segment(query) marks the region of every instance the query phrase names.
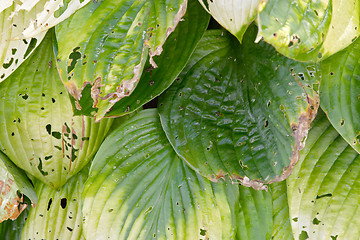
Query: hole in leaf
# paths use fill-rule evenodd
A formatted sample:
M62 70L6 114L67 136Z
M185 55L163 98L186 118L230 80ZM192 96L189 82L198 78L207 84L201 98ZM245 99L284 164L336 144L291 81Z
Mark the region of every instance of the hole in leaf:
M320 221L316 218L314 218L312 222L314 225L320 225L318 224L322 221Z
M200 229L200 235L202 236L206 236L206 232L208 232L204 229Z
M66 198L62 198L60 202L61 207L64 209L66 208L67 204L67 199Z
M52 203L52 198L50 198L48 204L47 211L49 211Z

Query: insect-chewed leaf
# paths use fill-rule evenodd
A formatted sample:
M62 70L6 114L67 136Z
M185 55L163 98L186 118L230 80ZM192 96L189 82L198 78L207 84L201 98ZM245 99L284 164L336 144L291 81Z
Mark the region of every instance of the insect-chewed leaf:
M356 0L347 1L339 0L297 0L293 1L283 0L277 1L268 1L267 3L259 14L258 23L260 27L259 32L259 37L264 37L265 41L270 43L281 53L288 57L301 61L310 61L315 62L326 58L348 46L360 33L359 25L360 13L360 2Z
M222 31L208 31L200 42L192 57L179 78L159 101L159 106L162 123L166 134L178 155L200 174L214 181L226 175L234 179L240 180L243 184L259 189L265 188L264 183L284 180L290 173L298 158L298 152L302 147L309 125L317 111L318 105L317 87L318 83L317 72L317 65L300 63L286 58L277 53L271 46L264 43L253 44L256 28L251 28L242 45L230 35Z
M58 190L52 188L47 185L40 182L36 182L36 191L39 197L39 200L36 208L32 208L29 213L24 227L22 231L22 239L49 239L83 240L82 233L81 199L81 195L84 185L84 183L88 176L88 168L85 167L81 172L74 176L63 186Z
M16 167L4 154L0 152L0 223L8 219L15 220L27 206L28 204L32 203L35 205L37 202L37 196L32 185L26 176L24 172ZM31 202L26 203L25 199L24 194Z
M360 209L357 207L360 203L360 157L339 134L331 125L324 114L319 114L314 123L312 128L309 133L305 148L301 151L300 160L288 180L288 193L291 223L293 232L296 239L317 239L321 240L330 239L346 239L348 240L359 239L360 235L360 221L358 217L360 213Z
M225 28L238 38L239 41L242 42L243 35L250 24L256 17L258 12L258 8L261 0L198 0L208 12Z
M321 106L322 108L328 116L330 121L334 127L355 150L360 153L360 104L359 100L360 88L360 81L359 77L360 71L359 63L360 53L360 38L348 47L342 51L334 55L322 62L321 67L322 78L320 86Z
M53 50L54 31L50 30L42 43L20 68L15 71L10 77L0 84L0 149L18 166L37 178L54 187L59 187L88 163L98 148L111 125L112 120L106 119L100 123L96 123L88 117L74 117L70 100L66 90L59 77L55 64L56 60Z
M82 209L84 221L84 229L83 233L86 239L205 239L234 239L237 230L236 225L236 214L239 208L239 185L233 185L227 180L220 183L213 183L197 174L186 165L175 153L162 130L157 110L149 109L140 112L123 123L107 137L93 160L89 176L84 188Z
M91 0L85 0L80 2L80 0L29 0L15 1L1 0L0 5L0 62L0 82L6 79L13 71L17 69L21 64L40 43L45 35L47 30L54 26L68 17L80 8L86 5Z
M119 116L127 114L134 111L156 97L171 85L188 61L196 46L209 24L210 15L205 12L197 0L190 0L188 4L188 9L181 22L178 25L175 30L166 41L163 48L163 53L159 56L155 56L154 60L158 66L157 68L153 68L150 63L146 64L142 75L137 86L130 97L123 98L117 102L106 116Z
M161 0L122 0L118 1L106 0L92 3L83 8L67 20L57 26L59 52L58 56L62 79L70 94L75 98L77 110L88 115L95 115L97 119L101 119L111 108L117 102L123 98L129 96L134 90L140 78L146 60L149 52L151 65L157 66L152 57L161 54L163 44L169 35L175 28L185 13L187 5L187 0L170 0L165 2ZM81 98L86 98L94 102L90 106L81 104Z

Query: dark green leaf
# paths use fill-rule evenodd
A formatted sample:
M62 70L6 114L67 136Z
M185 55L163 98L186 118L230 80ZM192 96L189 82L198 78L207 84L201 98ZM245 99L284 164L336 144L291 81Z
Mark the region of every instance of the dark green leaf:
M178 155L200 174L214 181L226 175L241 182L246 185L264 189L263 183L269 183L283 180L290 174L291 170L298 159L298 152L303 146L302 142L307 133L308 128L318 108L318 97L315 89L318 85L317 66L296 62L280 55L270 46L264 43L254 44L256 30L253 26L244 38L243 46L230 35L223 31L209 31L203 37L188 64L178 79L160 100L160 113L163 126L170 141Z

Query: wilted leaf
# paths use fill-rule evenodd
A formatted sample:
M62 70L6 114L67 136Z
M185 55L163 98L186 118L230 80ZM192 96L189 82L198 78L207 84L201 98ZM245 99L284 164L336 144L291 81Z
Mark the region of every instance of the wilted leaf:
M262 0L198 0L208 12L225 28L238 38L239 41L242 42L243 35L250 24L257 16L259 4Z
M288 180L288 192L290 211L290 217L293 231L296 239L306 236L310 239L344 239L351 240L360 238L360 221L358 217L360 213L360 209L358 207L360 203L360 182L359 178L360 166L360 159L359 155L339 134L331 125L324 114L321 115L315 120L312 128L309 133L305 148L301 152L300 160L293 173Z
M74 176L62 187L58 190L53 189L45 184L38 182L36 185L36 191L39 197L39 201L36 208L31 209L28 215L27 220L22 232L22 239L58 239L75 240L84 239L82 236L81 194L84 186L84 183L88 175L88 169L85 169Z
M69 92L75 99L77 109L82 111L81 98L85 98L93 102L92 106L86 110L86 115L95 115L97 120L101 119L111 108L115 103L128 96L133 92L139 80L149 51L151 65L157 66L152 57L161 54L163 45L166 39L175 28L185 13L187 5L187 0L170 0L165 2L161 0L124 0L118 1L106 0L91 3L79 11L70 18L57 26L58 46L59 46L58 65L60 66L62 79ZM83 92L90 87L90 92Z
M146 64L143 73L137 86L130 97L123 98L117 102L106 116L120 116L132 112L156 97L169 87L187 63L197 44L208 26L210 15L206 14L200 5L197 0L190 0L188 4L188 9L183 18L185 20L180 22L174 31L165 42L163 53L159 56L155 56L154 59L159 68L153 68L150 63Z
M360 2L356 0L345 1L341 0L296 0L294 1L282 0L268 2L262 10L259 15L258 23L260 27L259 32L259 37L263 37L266 41L270 43L281 53L288 57L301 61L317 61L322 60L341 50L350 44L359 34Z
M30 58L5 81L0 84L0 133L0 149L19 167L53 187L60 187L72 176L88 163L99 147L113 120L108 119L96 124L92 119L83 116L73 117L72 108L68 94L59 77L55 64L56 60L53 50L54 31L50 30L41 45L35 51Z
M0 82L6 79L11 73L17 69L21 64L40 43L45 35L47 30L54 26L68 17L80 8L87 4L91 0L84 0L80 3L81 0L23 0L19 1L7 0L1 0L0 5L0 62Z
M4 154L0 152L0 223L8 219L15 220L27 206L28 204L32 203L35 205L37 202L37 196L35 192L33 187L23 171L17 168ZM26 202L25 200L27 197L32 202ZM26 195L26 197L23 196Z
M102 145L92 163L89 177L85 185L82 210L84 221L84 235L86 239L234 239L237 230L236 223L236 213L238 209L239 192L238 185L233 185L228 181L221 180L221 183L212 183L194 172L180 159L176 155L162 130L157 111L153 109L139 112L112 132Z
M256 28L250 28L241 46L235 38L223 31L211 31L206 33L200 42L191 59L179 78L159 101L159 106L162 123L166 133L177 154L193 168L202 175L214 181L227 175L236 180L240 180L244 185L251 186L257 189L264 189L263 183L268 183L284 180L290 173L298 158L298 152L302 147L309 125L316 113L318 106L317 85L318 87L317 66L296 62L280 55L270 46L264 43L253 44Z

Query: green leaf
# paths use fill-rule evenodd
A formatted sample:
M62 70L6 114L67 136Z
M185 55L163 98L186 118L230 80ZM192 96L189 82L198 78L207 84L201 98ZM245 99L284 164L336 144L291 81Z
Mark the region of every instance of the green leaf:
M4 80L24 62L30 54L40 43L44 37L47 30L54 26L68 17L76 11L87 4L91 0L83 0L85 1L76 0L72 1L68 0L57 0L29 0L15 1L1 0L0 7L0 32L2 33L0 36L0 82Z
M258 191L247 187L241 186L239 187L240 193L240 201L239 199L240 206L239 211L237 215L237 224L238 230L237 235L235 239L244 240L257 240L271 239L272 227L273 227L272 210L272 203L271 194L266 191Z
M14 220L26 209L27 205L31 203L35 205L37 202L37 196L32 185L26 176L24 172L16 167L4 154L0 152L0 222L9 219ZM26 198L30 199L30 202L26 202Z
M212 16L218 22L226 29L236 36L241 44L244 33L250 24L256 17L258 12L258 8L260 0L205 0L198 0L203 6Z
M294 239L291 227L289 212L287 192L287 188L286 181L281 181L283 182L274 183L270 185L272 198L273 210L273 223L274 221L273 227L271 240L292 240Z
M334 127L356 151L360 152L360 117L358 109L360 109L359 95L360 89L360 82L358 76L360 73L359 63L360 51L360 40L357 40L347 48L322 62L321 67L322 77L320 86L321 106L322 108L328 116L330 121Z
M283 0L277 1L268 1L259 14L258 23L260 27L259 32L259 37L263 37L267 42L271 44L281 53L288 57L301 61L310 61L315 62L326 58L348 46L359 34L360 5L359 1L327 0L297 0L293 1Z
M39 197L39 201L36 207L31 209L29 213L24 227L22 233L22 239L58 239L75 240L84 239L82 236L82 226L81 203L81 194L88 175L88 169L85 169L73 177L62 187L58 191L40 182L36 183L36 191Z
M293 173L288 180L288 192L290 211L290 217L293 231L296 239L308 236L309 239L359 239L360 235L360 221L358 217L360 210L357 206L360 204L360 183L359 179L360 165L360 159L359 155L339 134L332 126L324 114L319 114L310 131L305 147L302 151L299 163L294 169Z
M163 48L163 53L159 56L155 56L154 60L157 64L159 68L153 68L150 63L146 64L143 73L137 86L130 97L123 98L117 102L106 116L120 116L134 111L159 95L172 84L176 77L177 77L188 61L196 46L208 26L210 15L206 14L200 5L197 0L191 0L188 4L188 9L183 18L184 20L179 23L175 30L166 41Z
M88 163L96 152L111 125L112 121L108 119L96 124L91 118L80 116L74 118L69 97L65 88L61 81L56 68L56 59L53 51L54 31L50 30L42 43L20 68L15 71L8 79L0 84L0 130L0 149L19 167L53 187L60 187L72 176Z
M153 66L157 66L152 57L161 54L163 45L166 39L175 28L185 13L187 5L187 0L170 0L165 2L161 0L123 0L117 1L105 0L90 3L67 20L56 26L57 31L59 51L58 56L62 79L69 92L75 98L77 110L82 110L81 97L93 100L92 107L86 110L88 115L95 115L97 120L102 119L115 103L128 96L133 92L141 75L149 52L150 62ZM90 96L82 91L90 84L91 88Z
M26 208L18 217L16 220L7 220L1 223L0 224L0 239L5 240L21 240L21 233L29 212L29 208Z
M303 146L302 140L306 136L308 127L318 108L317 93L315 89L318 85L317 66L293 61L280 55L270 46L264 43L254 44L256 30L253 26L245 37L243 45L230 35L223 31L214 30L206 33L194 53L187 66L173 85L160 99L159 106L163 127L171 143L178 155L200 174L214 181L228 174L232 179L241 181L245 185L260 189L267 188L262 184L284 180L290 173L298 158L298 152Z
M148 239L152 238L161 239L234 239L236 232L236 212L238 208L239 191L237 185L232 185L228 180L215 184L197 174L192 170L180 159L176 155L162 130L158 114L156 109L149 109L140 112L121 125L107 137L93 160L89 177L85 184L82 209L84 221L84 238L89 239Z

